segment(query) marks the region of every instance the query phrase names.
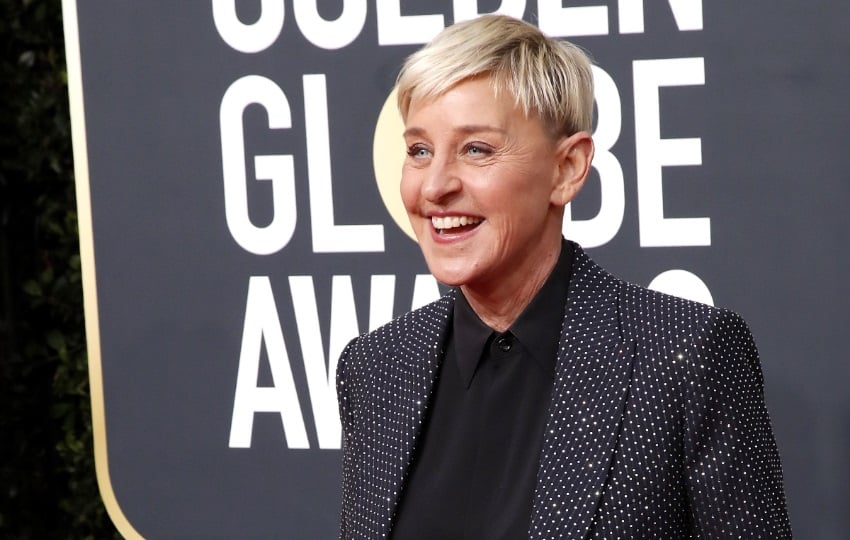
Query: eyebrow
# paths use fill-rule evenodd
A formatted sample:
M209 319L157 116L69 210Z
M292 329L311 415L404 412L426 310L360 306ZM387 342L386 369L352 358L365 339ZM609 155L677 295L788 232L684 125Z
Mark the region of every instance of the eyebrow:
M451 130L463 134L467 134L487 132L505 134L507 130L495 126L471 124L473 125L465 125L456 127ZM422 128L416 127L412 127L405 130L403 134L404 137L415 136L422 136L427 132Z

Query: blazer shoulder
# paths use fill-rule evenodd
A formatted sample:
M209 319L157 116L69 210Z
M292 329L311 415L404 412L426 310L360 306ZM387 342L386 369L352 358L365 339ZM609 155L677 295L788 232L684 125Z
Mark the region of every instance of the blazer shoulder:
M607 271L592 260L579 246L575 245L576 255L570 287L572 301L583 306L583 310L596 313L617 307L619 331L624 339L635 342L638 346L663 351L680 350L695 342L709 340L722 349L733 338L737 341L751 341L750 331L741 316L730 310L716 307L652 290L623 280Z
M691 381L695 384L701 381L712 386L726 385L725 379L730 373L747 372L760 388L763 383L759 355L751 331L742 317L734 311L704 304L662 293L631 284L624 284L622 288L622 312L624 333L636 342L641 362L661 370L674 379Z
M402 353L422 354L435 347L440 345L450 320L456 292L451 290L440 298L415 310L405 313L376 329L358 336L351 340L343 351L339 361L344 371L346 362L356 362L361 365L373 364L383 358L391 358Z
M699 359L697 371L704 377L710 377L715 370L750 369L760 372L759 354L751 332L745 320L737 313L729 309L712 306L651 290L633 284L623 283L621 290L621 322L624 334L635 342L643 354L644 361L657 362L670 366L671 373L678 372L687 379L695 375L687 362L679 365L677 358Z
M692 334L702 329L714 328L721 331L726 330L736 331L742 329L749 330L745 321L738 313L728 309L709 305L656 291L637 285L621 281L621 302L624 330L633 337L639 338L648 333L676 336L683 333Z
M401 343L408 340L442 331L452 312L455 295L455 291L451 290L436 300L417 309L404 313L374 330L360 335L351 340L347 348L373 350L386 348L387 345Z

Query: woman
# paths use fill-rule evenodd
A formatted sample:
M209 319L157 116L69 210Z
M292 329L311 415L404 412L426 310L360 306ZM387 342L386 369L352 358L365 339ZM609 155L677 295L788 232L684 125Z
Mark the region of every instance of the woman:
M777 538L790 536L779 459L764 403L760 364L749 330L737 314L653 292L615 279L590 260L580 247L561 238L564 207L577 193L588 175L594 151L591 136L593 89L589 59L575 46L543 36L535 27L505 16L487 16L450 27L406 61L397 81L408 152L402 174L401 195L430 271L440 281L454 287L445 297L351 342L339 360L337 384L344 435L344 471L341 534L342 538Z

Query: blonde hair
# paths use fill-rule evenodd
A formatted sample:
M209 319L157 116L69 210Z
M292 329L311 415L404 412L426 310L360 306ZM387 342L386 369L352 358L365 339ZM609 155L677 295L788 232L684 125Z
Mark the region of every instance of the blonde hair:
M405 122L412 101L436 98L464 80L481 76L488 77L495 93L508 90L526 115L537 114L547 128L556 136L571 135L579 131L590 131L592 127L593 105L593 83L590 59L584 51L572 43L547 37L536 27L521 20L501 15L487 15L447 27L429 43L406 60L397 78L398 107Z

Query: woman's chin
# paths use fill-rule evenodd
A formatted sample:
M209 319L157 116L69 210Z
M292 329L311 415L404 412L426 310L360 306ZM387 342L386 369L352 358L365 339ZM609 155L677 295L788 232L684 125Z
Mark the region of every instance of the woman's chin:
M454 287L459 287L465 284L467 282L462 278L452 274L436 273L432 272L432 274L438 282L444 285Z
M467 268L457 269L459 268L450 268L437 264L429 264L429 270L438 282L448 286L461 286L466 284L470 278L470 274Z

